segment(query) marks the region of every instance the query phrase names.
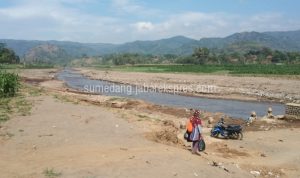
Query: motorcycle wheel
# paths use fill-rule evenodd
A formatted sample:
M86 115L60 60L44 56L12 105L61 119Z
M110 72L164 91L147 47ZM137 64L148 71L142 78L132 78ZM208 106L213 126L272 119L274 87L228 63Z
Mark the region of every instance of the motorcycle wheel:
M211 132L211 137L213 137L218 138L219 134L220 133L215 133Z

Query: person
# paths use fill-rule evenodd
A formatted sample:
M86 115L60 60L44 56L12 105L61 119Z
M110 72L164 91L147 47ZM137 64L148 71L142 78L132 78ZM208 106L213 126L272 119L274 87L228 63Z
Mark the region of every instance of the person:
M223 128L221 129L225 129L227 126L225 124L224 117L220 117L222 118L218 121L217 125L221 127Z
M202 122L200 118L200 111L198 110L196 110L193 115L191 119L190 120L192 124L193 128L193 130L191 134L190 135L190 139L192 142L192 154L200 154L197 152L199 143L201 139L201 134Z
M272 119L274 118L274 115L272 113L272 108L270 106L267 111L267 118Z
M247 126L248 126L252 123L257 119L256 112L254 111L252 111L250 116L247 121Z

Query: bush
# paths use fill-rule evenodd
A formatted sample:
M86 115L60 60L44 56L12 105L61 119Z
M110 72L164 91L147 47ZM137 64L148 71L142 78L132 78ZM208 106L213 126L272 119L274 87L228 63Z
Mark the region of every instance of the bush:
M0 97L10 97L15 96L16 92L18 91L19 85L19 76L17 74L4 72L0 72Z

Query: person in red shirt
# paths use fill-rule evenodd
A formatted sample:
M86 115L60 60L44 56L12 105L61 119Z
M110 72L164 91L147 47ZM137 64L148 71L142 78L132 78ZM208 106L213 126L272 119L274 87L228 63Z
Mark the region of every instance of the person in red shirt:
M190 139L192 142L192 154L200 154L197 152L199 143L201 139L201 134L202 122L200 118L200 111L198 110L196 110L193 115L191 119L190 120L193 126L193 131L191 135Z

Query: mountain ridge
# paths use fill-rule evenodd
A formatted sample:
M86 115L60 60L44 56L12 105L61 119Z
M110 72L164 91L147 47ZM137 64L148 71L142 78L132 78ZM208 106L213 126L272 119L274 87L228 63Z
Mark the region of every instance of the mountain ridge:
M228 46L241 43L243 42L255 44L277 50L290 51L300 51L300 30L296 30L294 31L285 31L257 32L253 31L249 32L241 32L230 35L223 38L218 37L214 38L202 38L198 40L190 38L180 35L164 39L143 41L139 40L120 44L102 43L84 43L68 41L48 40L49 41L33 40L0 39L0 43L6 43L7 47L13 49L20 57L24 57L29 50L40 45L46 45L44 44L54 45L60 48L72 57L79 57L83 55L94 56L98 56L115 53L136 53L160 55L164 54L187 55L192 54L194 48L200 47L204 47L218 49L222 49Z

